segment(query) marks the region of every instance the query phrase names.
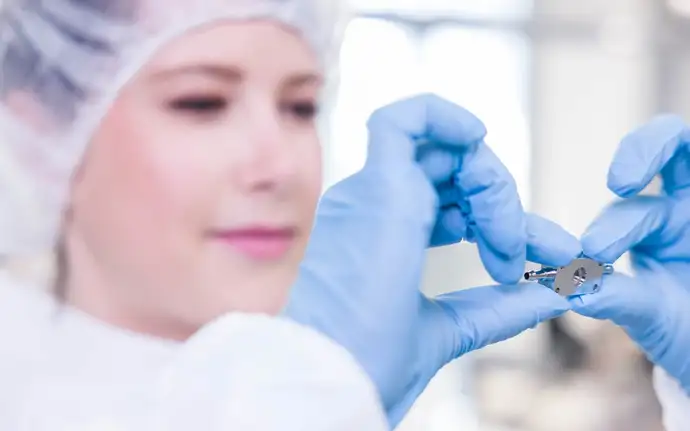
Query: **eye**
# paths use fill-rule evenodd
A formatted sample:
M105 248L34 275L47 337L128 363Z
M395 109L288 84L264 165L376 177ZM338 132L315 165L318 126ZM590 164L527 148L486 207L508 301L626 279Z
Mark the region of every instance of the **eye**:
M171 110L192 115L212 115L217 114L226 109L230 102L226 98L218 96L191 96L175 99L168 104Z
M319 109L318 105L312 101L297 101L295 102L285 102L281 103L281 110L286 114L291 116L300 121L308 122L313 120L318 113Z

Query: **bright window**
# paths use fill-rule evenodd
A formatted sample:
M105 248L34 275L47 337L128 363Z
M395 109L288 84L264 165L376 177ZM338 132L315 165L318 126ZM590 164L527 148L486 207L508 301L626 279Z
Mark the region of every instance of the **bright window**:
M508 31L446 25L434 27L422 33L402 23L370 18L358 18L353 21L347 31L341 58L340 85L336 104L330 120L326 180L330 184L358 170L365 162L367 142L366 120L374 109L397 99L421 92L432 91L469 109L484 121L489 131L487 143L508 167L515 177L524 201L528 205L530 151L528 86L530 52L528 40L521 34ZM384 1L368 1L369 9L394 3ZM430 3L438 6L452 2L437 1ZM407 3L397 0L395 4L404 8ZM506 3L496 0L487 3Z

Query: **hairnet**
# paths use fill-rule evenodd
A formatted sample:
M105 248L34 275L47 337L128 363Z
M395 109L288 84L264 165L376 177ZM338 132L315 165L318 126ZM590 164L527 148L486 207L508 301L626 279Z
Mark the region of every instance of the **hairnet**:
M336 59L347 17L343 1L337 0L5 0L0 9L0 195L0 256L15 256L44 251L55 244L63 211L67 202L70 179L84 152L86 144L122 87L162 44L194 27L222 19L272 19L295 28L312 47L325 70ZM8 98L17 93L27 95L51 116L50 125L27 121L8 107Z

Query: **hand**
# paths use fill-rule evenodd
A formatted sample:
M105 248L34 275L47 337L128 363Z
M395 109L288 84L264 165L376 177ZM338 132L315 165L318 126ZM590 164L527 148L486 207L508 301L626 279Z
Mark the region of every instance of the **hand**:
M627 251L631 251L635 277L629 277L618 274L607 276L600 291L595 294L572 299L573 310L580 314L599 319L609 319L621 326L646 353L650 360L663 368L678 380L686 391L690 393L690 157L688 150L690 132L681 119L673 116L661 116L623 138L609 171L608 186L614 193L626 199L607 208L590 227L582 239L582 246L586 254L601 261L613 262ZM636 196L658 173L662 176L664 192L662 196Z
M490 274L499 282L514 283L522 276L526 259L562 266L580 253L579 242L555 225L537 217L524 214L512 176L484 143L484 125L465 109L429 94L394 103L375 112L368 123L370 135L368 160L362 170L327 190L319 206L314 231L286 314L297 321L316 328L349 350L371 377L379 391L391 423L395 426L438 370L450 360L491 343L504 340L570 309L567 301L550 290L537 284L487 287L461 291L429 300L418 291L427 246L453 243L468 238L476 240L483 262Z

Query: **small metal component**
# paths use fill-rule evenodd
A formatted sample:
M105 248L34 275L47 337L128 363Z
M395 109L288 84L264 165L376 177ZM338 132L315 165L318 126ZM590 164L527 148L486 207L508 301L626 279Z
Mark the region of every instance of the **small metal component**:
M601 287L603 275L611 274L614 270L612 265L597 262L589 258L581 257L573 260L567 266L559 267L552 267L544 266L539 270L526 272L524 275L525 280L532 281L536 281L552 289L563 296L569 296L575 294L592 293L598 291Z

